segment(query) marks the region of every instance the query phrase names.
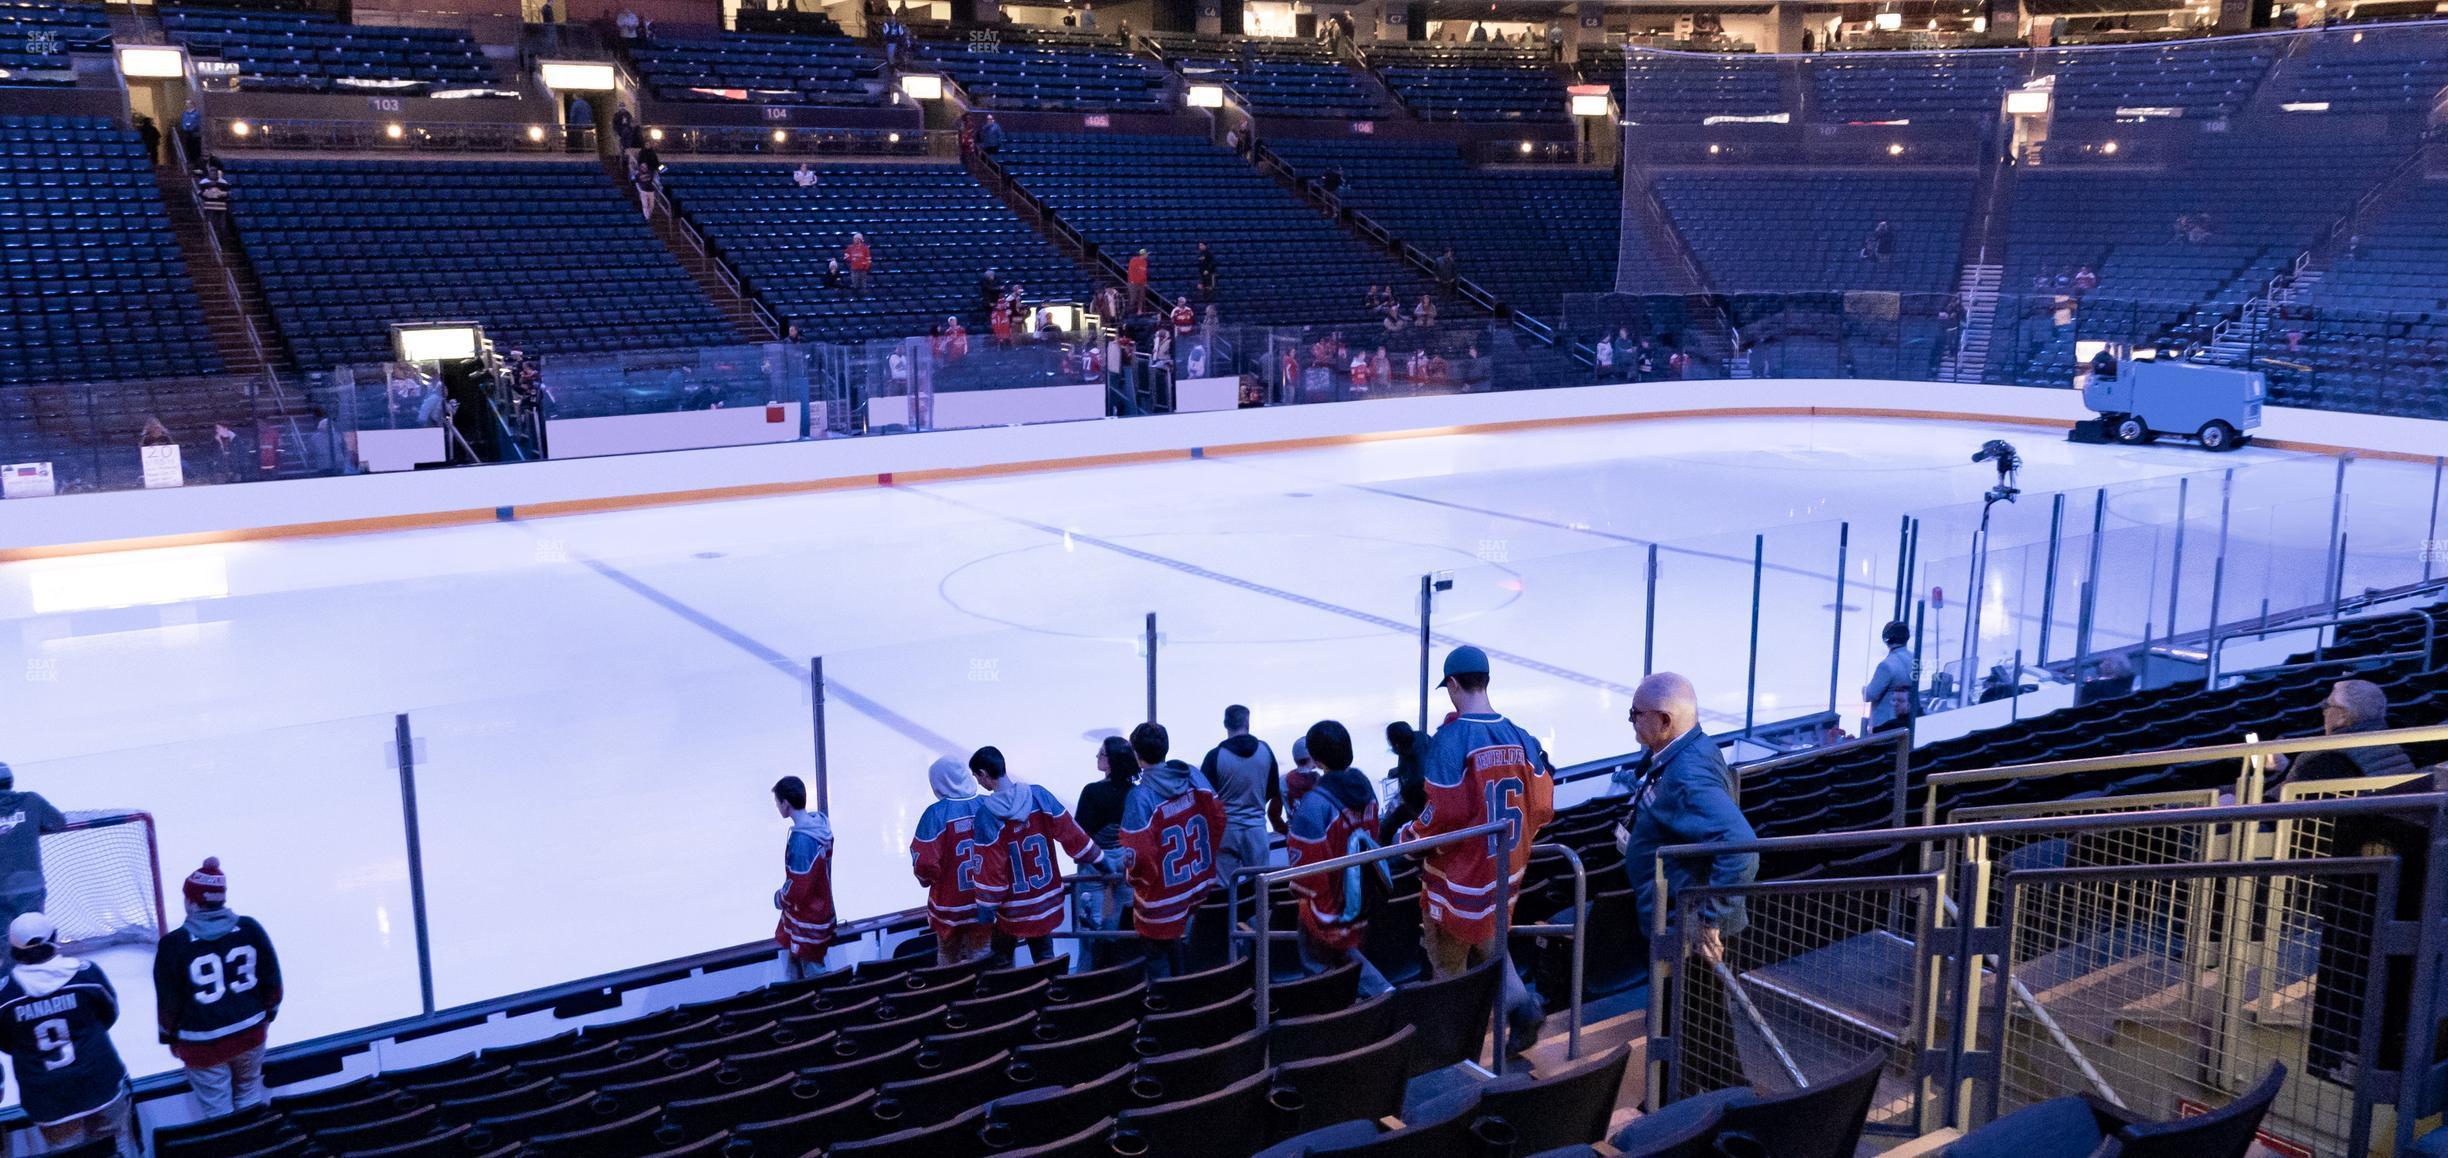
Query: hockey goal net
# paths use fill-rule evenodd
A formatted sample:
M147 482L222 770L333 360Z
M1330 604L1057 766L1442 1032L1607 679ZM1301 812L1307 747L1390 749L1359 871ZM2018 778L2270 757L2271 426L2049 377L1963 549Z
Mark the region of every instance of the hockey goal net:
M149 812L100 810L64 812L68 827L63 831L44 835L39 842L47 892L45 910L58 928L61 945L72 950L113 944L157 941L166 929L155 824Z

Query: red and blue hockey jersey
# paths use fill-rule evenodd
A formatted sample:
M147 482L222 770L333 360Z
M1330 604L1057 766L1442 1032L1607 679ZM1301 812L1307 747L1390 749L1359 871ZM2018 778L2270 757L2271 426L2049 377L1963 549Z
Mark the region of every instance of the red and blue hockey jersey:
M1007 785L1018 790L990 795L975 820L976 844L982 855L977 877L977 900L992 908L997 931L1007 936L1024 939L1048 936L1059 926L1064 912L1063 876L1054 853L1057 846L1077 862L1093 862L1101 856L1097 845L1051 793L1039 785Z
M1127 854L1134 929L1143 940L1179 940L1186 932L1190 913L1217 882L1215 847L1224 827L1223 805L1202 774L1176 760L1147 768L1125 799L1119 837Z
M829 873L834 840L827 820L820 813L801 812L794 816L791 835L786 843L784 886L775 894L775 906L781 911L774 939L796 959L822 963L835 936L835 914Z
M1459 715L1437 731L1424 752L1426 804L1419 816L1396 833L1397 842L1421 839L1503 818L1515 822L1509 873L1517 891L1535 834L1553 817L1553 788L1542 749L1534 737L1497 713ZM1498 833L1485 840L1463 840L1444 845L1425 854L1422 892L1425 915L1459 940L1479 945L1493 938L1496 929L1497 855L1503 844Z
M1373 848L1378 819L1376 802L1366 777L1348 769L1327 775L1294 805L1286 840L1289 864L1297 865L1320 862ZM1369 864L1293 881L1292 888L1299 899L1299 918L1305 934L1317 943L1345 953L1359 947L1367 928L1363 903L1363 873L1386 873L1382 864Z
M980 922L976 879L984 859L975 835L976 820L983 808L983 797L971 796L938 800L921 814L910 848L915 878L928 889L928 911L931 930L940 938L958 928Z

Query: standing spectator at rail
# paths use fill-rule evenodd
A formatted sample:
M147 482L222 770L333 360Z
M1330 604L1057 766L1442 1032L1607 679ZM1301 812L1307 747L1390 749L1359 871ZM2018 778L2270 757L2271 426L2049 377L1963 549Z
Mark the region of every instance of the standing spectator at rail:
M1217 795L1224 810L1224 828L1217 855L1219 879L1229 882L1241 868L1264 868L1269 862L1269 844L1264 817L1268 810L1280 808L1280 772L1271 746L1250 733L1250 709L1237 703L1226 708L1222 720L1227 737L1206 754L1200 769Z
M1196 272L1198 293L1202 300L1212 300L1216 294L1218 271L1216 256L1207 242L1199 241ZM1177 305L1177 315L1186 306Z
M993 114L989 114L978 131L978 147L989 157L996 156L1005 143L1006 137L1005 131Z
M132 119L135 130L151 165L158 168L161 163L161 146L163 138L160 128L151 117L143 114L135 114Z
M0 928L20 914L43 911L47 903L47 889L39 841L43 835L66 831L67 822L63 814L38 793L15 790L13 772L7 764L0 762Z
M12 1061L22 1108L41 1134L46 1152L67 1151L93 1141L110 1141L121 1158L136 1158L140 1143L132 1123L132 1093L126 1071L108 1034L120 1014L116 992L99 966L60 953L55 923L43 913L29 912L18 916L7 926L12 969L0 989L0 1051Z
M911 845L914 877L928 890L929 925L937 940L939 964L952 964L982 957L990 950L992 919L981 912L976 884L981 857L978 846L977 823L984 806L975 778L961 763L943 757L930 765L929 780L936 799L920 816Z
M1745 842L1756 836L1736 803L1736 779L1711 738L1699 727L1697 697L1690 682L1679 674L1662 672L1646 677L1636 689L1629 716L1645 759L1617 776L1617 785L1632 798L1624 836L1625 870L1634 889L1641 929L1648 930L1660 905L1672 905L1674 893L1699 886L1726 887L1749 883L1757 874L1760 859L1756 853L1727 853L1710 858L1705 875L1695 872L1692 858L1678 858L1663 865L1668 896L1656 895L1658 850L1671 845ZM1746 923L1745 905L1740 897L1716 897L1700 904L1698 930L1686 930L1693 951L1712 963L1723 960L1723 939L1740 934Z
M1115 287L1109 284L1099 290L1093 302L1092 310L1109 325L1117 325L1121 319L1122 301L1120 291Z
M1393 721L1386 726L1385 735L1390 753L1394 755L1396 762L1383 781L1379 838L1382 843L1390 843L1399 829L1416 818L1426 805L1426 793L1422 756L1425 738L1406 721Z
M227 879L218 858L206 858L181 886L186 921L159 941L153 971L160 1038L180 1061L205 1117L217 1117L263 1103L266 1099L261 1070L269 1023L276 1017L284 992L278 959L270 939L258 923L227 908Z
M1139 762L1128 741L1120 736L1106 736L1100 743L1095 763L1101 778L1081 788L1074 810L1078 822L1100 849L1099 871L1120 879L1127 871L1128 859L1120 840L1120 825L1126 800L1139 775ZM1078 928L1111 931L1119 928L1121 916L1130 907L1131 895L1126 881L1119 879L1111 881L1079 881L1073 888ZM1112 943L1103 939L1084 942L1080 953L1090 969L1119 962Z
M1352 739L1340 722L1328 720L1313 725L1303 739L1323 771L1317 786L1294 807L1287 836L1287 859L1291 865L1320 862L1375 849L1376 807L1366 775L1352 768ZM1391 877L1382 861L1293 881L1292 889L1298 898L1300 930L1299 953L1303 968L1314 975L1356 961L1359 970L1358 995L1364 999L1386 992L1393 987L1361 951L1367 928L1372 882L1380 894L1391 890Z
M1130 258L1126 267L1126 279L1129 313L1135 316L1145 311L1149 284L1149 256L1146 248L1141 248Z
M981 308L990 315L1004 295L1004 289L996 269L988 266L981 275L978 284Z
M1196 327L1196 315L1187 297L1178 297L1168 316L1168 321L1172 331L1178 337L1187 337Z
M178 119L176 129L181 144L185 162L190 168L201 168L205 155L201 133L202 124L200 102L191 94L187 104Z
M864 295L868 288L873 257L872 252L863 234L854 232L845 248L842 259L849 272L850 285L853 291Z
M1282 774L1282 788L1279 795L1268 802L1269 826L1279 833L1288 831L1288 815L1297 805L1301 797L1314 788L1323 772L1312 758L1306 735L1295 738L1291 751L1295 766Z
M1101 863L1101 848L1048 790L1011 775L1002 752L988 745L970 756L968 768L984 793L984 802L974 824L981 863L977 875L979 903L993 921L992 957L999 965L1013 964L1017 948L1027 946L1033 964L1053 959L1051 936L1060 923L1064 906L1064 879L1055 853L1057 848L1086 868Z
M1216 848L1225 826L1223 809L1206 777L1180 761L1168 759L1170 737L1162 726L1151 721L1134 728L1129 741L1143 768L1139 783L1127 795L1119 836L1128 854L1128 879L1132 892L1133 923L1144 950L1150 977L1178 976L1184 965L1183 941L1193 911L1217 882Z
M785 849L785 882L774 894L774 906L780 913L774 939L781 946L785 976L792 979L812 977L821 972L835 933L835 913L829 869L835 840L825 812L809 809L806 784L793 774L777 781L770 790L778 813L791 827Z
M1441 291L1447 294L1453 293L1458 283L1458 268L1453 249L1448 245L1442 251L1435 264L1435 277Z
M1916 661L1909 647L1910 627L1902 621L1891 621L1882 629L1881 638L1889 650L1874 668L1863 692L1869 711L1869 734L1911 726L1918 713L1918 699Z
M1484 650L1467 645L1454 648L1443 661L1443 685L1456 715L1434 734L1422 755L1426 804L1416 817L1396 831L1396 841L1422 840L1501 819L1511 819L1514 829L1504 837L1455 841L1423 853L1423 946L1436 978L1452 977L1493 956L1500 961L1509 1036L1517 1046L1527 1046L1543 1017L1539 1003L1525 988L1505 946L1497 941L1499 873L1508 875L1507 897L1517 896L1536 834L1553 816L1552 782L1543 748L1531 734L1494 710L1489 697L1490 665ZM1510 856L1500 864L1497 853L1509 844Z
M1614 348L1611 337L1602 334L1593 348L1593 359L1596 380L1603 383L1612 377L1615 363Z

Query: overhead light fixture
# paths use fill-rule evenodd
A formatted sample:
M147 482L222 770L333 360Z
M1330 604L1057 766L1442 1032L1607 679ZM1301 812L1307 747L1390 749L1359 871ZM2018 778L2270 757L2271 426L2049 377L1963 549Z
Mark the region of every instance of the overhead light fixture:
M1974 16L1971 21L1971 30L1975 33L1985 33L1988 29L1988 18L1984 16Z
M393 324L392 329L395 349L400 362L454 361L475 357L478 344L478 328L472 323Z
M530 126L527 130L527 138L532 142L542 142L545 137L545 129L541 126Z
M1878 31L1898 31L1902 28L1903 17L1900 12L1882 12L1875 15L1873 24Z
M1723 146L1713 143L1707 146L1708 153L1713 156L1721 154Z
M1519 143L1519 152L1523 155L1530 155L1534 149L1534 145L1532 141L1525 140Z
M647 133L648 139L655 142L659 142L665 140L665 134L663 130L659 128L650 128Z
M164 46L131 46L120 47L117 54L119 67L122 76L129 79L176 79L184 77L186 72L184 51L178 47Z
M248 136L252 131L250 123L244 120L236 120L230 123L230 132L234 137L243 138Z
M771 134L771 139L778 144L786 142L787 138L787 134L786 130L780 129L774 129Z
M2105 155L2113 155L2117 153L2119 147L2117 141L2111 140L2100 143L2099 152Z
M1900 143L1890 143L1887 147L1887 152L1889 156L1901 156L1905 151L1905 146Z
M401 140L404 136L404 127L398 122L387 123L384 129L385 136L392 140Z
M2310 102L2295 102L2283 103L2281 107L2282 111L2293 113L2327 112L2332 107L2329 101L2312 101Z
M896 131L888 134L887 138L888 144L899 144L902 139L902 135Z
M611 91L617 86L614 68L610 63L578 61L543 61L539 63L539 77L547 87L557 92L594 92Z

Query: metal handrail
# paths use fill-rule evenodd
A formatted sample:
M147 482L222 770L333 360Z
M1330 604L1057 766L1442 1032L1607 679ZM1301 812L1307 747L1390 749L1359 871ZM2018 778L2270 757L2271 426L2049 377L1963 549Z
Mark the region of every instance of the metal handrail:
M2093 831L2135 826L2138 822L2133 813L2103 813L1997 821L1958 822L1889 829L1820 833L1739 841L1663 846L1658 851L1654 882L1664 890L1663 867L1665 861L1737 854L1832 850L1934 842L1964 838ZM2432 812L2448 807L2448 792L2387 796L2369 795L2272 804L2239 804L2210 807L2157 810L2149 814L2150 823L2200 825ZM1821 878L1801 883L1825 885L1827 878ZM2430 730L2448 737L2448 728Z
M293 442L302 455L306 450L306 441L296 416L292 413L278 372L246 307L227 252L221 244L218 230L203 202L194 175L196 168L187 154L183 133L166 133L182 177L180 185L187 193L191 208L197 213L208 246L222 275L224 292L241 325L241 330L290 431ZM232 212L225 206L222 212Z
M2024 764L1931 774L1926 783L1936 786L2027 778L2040 778L2085 772L2141 769L2274 755L2345 750L2391 744L2448 741L2448 724L2382 731L2226 744Z
M2334 644L2315 644L2313 660L2255 667L2246 670L2258 673L2295 671L2346 663L2375 662L2384 663L2413 658L2427 659L2434 654L2439 619L2416 608L2408 611L2378 615L2333 616L2315 620L2263 626L2223 633L2214 625L2206 643L2207 667L2206 687L2214 687L2222 674L2219 660L2221 646L2232 639L2254 638L2356 623L2376 623L2408 614L2421 618L2423 626L2423 642L2420 650L2377 653L2321 659L2319 652Z

